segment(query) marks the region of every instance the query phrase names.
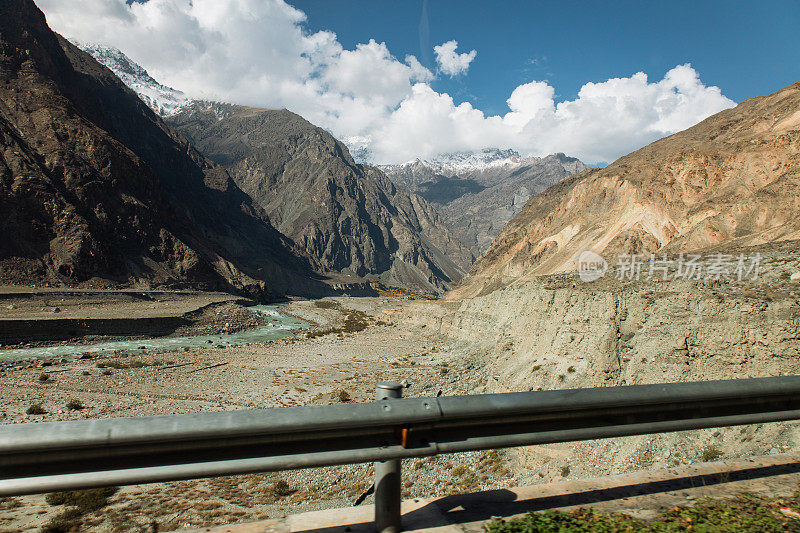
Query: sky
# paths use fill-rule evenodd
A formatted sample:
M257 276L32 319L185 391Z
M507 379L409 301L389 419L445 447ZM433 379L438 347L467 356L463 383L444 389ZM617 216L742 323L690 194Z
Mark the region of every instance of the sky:
M713 1L632 2L415 0L157 0L132 3L120 0L36 0L54 29L70 38L119 48L160 81L192 96L265 107L286 107L325 128L376 163L397 163L447 152L488 148L512 148L527 156L563 152L592 164L604 164L657 139L688 127L751 96L768 94L800 79L800 3L795 0L759 2Z

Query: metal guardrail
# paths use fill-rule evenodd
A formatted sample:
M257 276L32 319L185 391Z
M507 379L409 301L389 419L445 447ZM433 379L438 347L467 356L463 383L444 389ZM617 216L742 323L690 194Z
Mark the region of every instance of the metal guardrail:
M431 398L400 398L400 384L379 383L376 403L370 403L176 415L0 425L0 497L101 486L133 484L375 461L376 526L382 533L400 532L400 459L456 452L800 419L800 376L766 378Z

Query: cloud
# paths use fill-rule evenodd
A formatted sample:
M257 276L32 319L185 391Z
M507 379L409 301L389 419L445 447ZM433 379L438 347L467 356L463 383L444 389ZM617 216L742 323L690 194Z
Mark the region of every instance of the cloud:
M736 105L716 87L705 87L690 64L673 67L660 82L650 83L646 74L640 72L626 78L615 78L599 83L588 83L583 86L575 99L556 103L554 88L545 82L534 81L516 87L507 100L509 111L503 115L487 116L467 102L456 104L449 95L437 93L426 84L415 84L411 93L369 138L375 155L401 160L433 156L442 151L481 149L487 147L515 148L522 153L537 155L562 152L578 157L588 163L609 162L659 138L689 127L717 112Z
M458 44L457 40L452 40L433 47L437 63L441 72L451 77L461 75L466 73L471 63L475 58L477 54L476 49L466 53L460 54L456 52Z
M289 109L327 129L354 148L369 148L376 162L399 162L444 152L492 147L513 148L525 154L541 155L561 151L590 163L611 161L658 138L690 126L716 112L734 105L718 88L704 85L690 64L676 66L661 79L652 83L644 73L585 84L573 100L556 102L556 89L546 82L534 80L509 90L507 113L490 117L467 102L459 103L430 87L435 75L413 55L396 58L385 44L374 39L346 50L331 31L308 32L304 13L280 0L153 0L129 5L123 0L36 0L53 28L70 38L119 48L161 82L196 98L216 99L247 105ZM434 47L440 72L451 77L467 70L476 53L458 54L456 40Z

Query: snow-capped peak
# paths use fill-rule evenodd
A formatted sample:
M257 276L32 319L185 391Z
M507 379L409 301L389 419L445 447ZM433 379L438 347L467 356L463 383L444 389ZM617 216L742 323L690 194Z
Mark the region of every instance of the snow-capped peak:
M522 159L519 153L512 149L487 148L482 150L464 151L444 153L425 160L419 159L405 163L396 167L423 165L430 168L439 173L461 173L469 171L477 171L519 164Z
M161 116L168 116L178 112L191 101L183 92L177 90L159 83L142 67L133 61L118 49L101 45L72 40L73 44L91 55L96 60L108 68L117 75L123 83L131 89L152 109Z

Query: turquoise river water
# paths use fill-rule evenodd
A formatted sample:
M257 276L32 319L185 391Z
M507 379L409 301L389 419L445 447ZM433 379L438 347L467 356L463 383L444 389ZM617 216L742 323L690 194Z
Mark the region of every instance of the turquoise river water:
M152 338L133 340L110 341L83 345L59 345L43 347L4 349L0 348L0 361L9 361L31 359L69 358L84 354L111 354L117 352L127 353L180 350L186 348L194 349L215 347L219 345L234 346L280 339L291 335L310 326L307 322L280 313L281 305L262 305L248 308L266 316L270 324L231 334Z

